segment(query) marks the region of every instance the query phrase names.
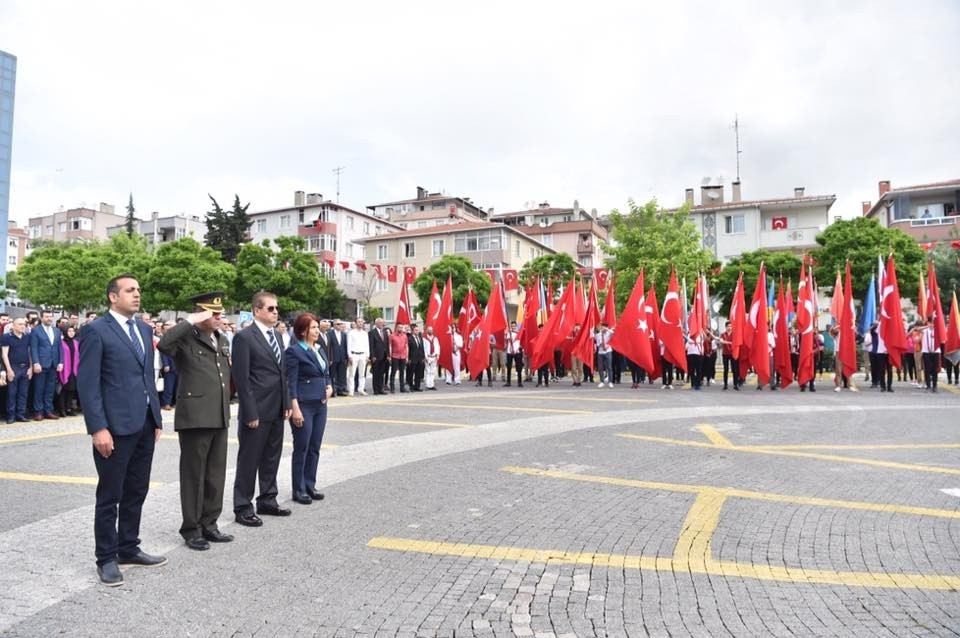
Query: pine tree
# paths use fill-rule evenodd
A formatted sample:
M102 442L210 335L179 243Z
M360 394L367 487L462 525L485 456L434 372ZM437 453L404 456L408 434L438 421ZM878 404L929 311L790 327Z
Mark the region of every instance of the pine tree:
M207 229L205 240L206 245L220 252L223 260L234 265L241 246L250 240L249 229L253 223L246 212L251 204L241 205L237 194L231 211L224 211L214 197L207 194L213 204L213 210L208 212L206 221Z
M129 196L128 204L126 208L127 213L126 215L125 230L128 236L131 237L136 233L136 218L134 217L135 209L132 195L132 191Z

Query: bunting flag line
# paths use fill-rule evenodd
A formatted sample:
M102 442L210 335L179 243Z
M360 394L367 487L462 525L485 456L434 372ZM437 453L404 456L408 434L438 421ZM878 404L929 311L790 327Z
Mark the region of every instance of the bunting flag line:
M387 265L387 279L389 283L397 283L398 279L398 267L395 265Z
M415 266L403 266L404 281L405 285L412 285L416 278L417 274L417 270Z
M380 264L373 264L372 267L377 278L383 280L381 279L385 279L385 275Z

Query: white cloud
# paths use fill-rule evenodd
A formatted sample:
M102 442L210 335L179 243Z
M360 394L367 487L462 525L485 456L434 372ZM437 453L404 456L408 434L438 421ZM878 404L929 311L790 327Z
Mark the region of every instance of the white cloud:
M735 175L732 117L738 112L742 123L744 197L784 196L802 184L810 194L837 193L835 214L856 215L863 199L874 199L879 178L905 184L960 177L955 141L960 119L960 84L952 45L960 39L960 9L950 0L925 2L920 8L897 2L783 3L515 3L339 3L168 2L155 8L128 2L41 2L20 0L0 6L0 43L19 57L11 215L20 220L64 206L107 201L121 207L132 190L139 211L204 212L207 191L228 203L235 192L258 209L286 204L296 188L334 195L333 167L344 165L342 202L354 208L411 196L417 185L467 196L503 212L535 199L605 210L654 196L673 206L704 176Z

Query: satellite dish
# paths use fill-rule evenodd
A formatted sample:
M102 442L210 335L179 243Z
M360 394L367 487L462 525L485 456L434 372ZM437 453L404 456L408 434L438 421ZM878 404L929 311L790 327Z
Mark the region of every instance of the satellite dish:
M708 176L706 176L702 178L701 183L702 186L706 186L710 184L711 178Z
M708 198L712 200L716 200L720 197L720 193L716 190L711 190L706 193Z

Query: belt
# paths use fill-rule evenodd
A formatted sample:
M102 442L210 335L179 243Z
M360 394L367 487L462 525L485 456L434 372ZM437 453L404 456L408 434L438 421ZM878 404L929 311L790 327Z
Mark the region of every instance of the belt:
M357 355L361 355L368 354L365 352L359 352L351 351L351 354Z

